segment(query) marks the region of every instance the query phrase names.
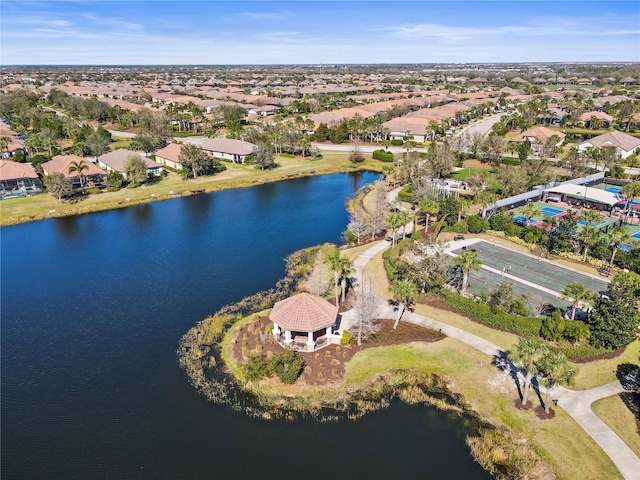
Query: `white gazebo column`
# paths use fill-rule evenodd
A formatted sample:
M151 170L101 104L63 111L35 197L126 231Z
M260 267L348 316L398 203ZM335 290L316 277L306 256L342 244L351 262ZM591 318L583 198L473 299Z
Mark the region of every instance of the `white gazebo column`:
M278 325L274 322L273 326L272 333L274 337L278 337L280 334L280 329Z
M306 343L307 346L309 347L313 347L315 344L313 337L314 332L308 332L308 339Z
M328 326L330 327L326 327L326 331L325 336L327 340L328 344L329 343L331 342L332 334L332 326Z
M291 331L289 330L285 330L285 338L284 343L287 344L291 344L293 341L291 337Z

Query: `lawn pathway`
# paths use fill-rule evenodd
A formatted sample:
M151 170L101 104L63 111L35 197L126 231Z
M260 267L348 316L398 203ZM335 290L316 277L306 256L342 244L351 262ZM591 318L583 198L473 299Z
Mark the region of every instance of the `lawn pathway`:
M552 390L551 396L600 446L611 459L626 480L640 480L640 459L613 430L608 427L591 409L591 405L594 401L623 392L624 388L620 381L615 381L608 384L582 391L574 391L561 387L557 387ZM461 329L406 310L401 320L439 331L450 337L462 342L494 358L503 358L505 353L504 349L482 338ZM384 240L375 243L356 258L354 262L355 273L354 286L362 285L365 266L373 257L391 246L390 241ZM396 315L394 307L382 299L379 299L381 312L379 316L383 318L394 318ZM343 314L343 323L341 328L347 328L354 323L356 317L352 309ZM512 364L510 369L517 370Z

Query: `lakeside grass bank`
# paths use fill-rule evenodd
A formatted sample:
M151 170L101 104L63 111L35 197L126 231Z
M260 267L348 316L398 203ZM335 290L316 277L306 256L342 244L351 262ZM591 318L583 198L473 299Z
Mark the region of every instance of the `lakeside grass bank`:
M227 170L214 176L184 180L178 173L171 172L161 180L132 189L124 188L118 191L87 195L76 202L68 201L60 204L52 195L47 193L26 197L4 199L0 201L0 226L5 226L52 218L70 216L127 207L133 205L155 202L197 194L236 188L244 188L266 183L281 181L296 178L342 172L365 171L382 172L384 163L371 159L369 154L364 162L356 164L349 162L349 152L326 152L321 159L309 160L310 159L276 157L277 168L269 170L259 170L255 166L226 163Z

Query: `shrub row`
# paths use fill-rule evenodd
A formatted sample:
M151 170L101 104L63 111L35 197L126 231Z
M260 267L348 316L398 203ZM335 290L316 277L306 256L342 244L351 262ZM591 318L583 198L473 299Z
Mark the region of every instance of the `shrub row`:
M373 159L385 162L393 162L394 160L394 155L392 152L388 152L384 150L379 149L374 151L372 155Z
M405 202L412 203L413 199L412 189L412 185L409 185L405 187L398 193L398 200Z
M472 300L462 296L455 292L445 289L441 292L444 303L453 308L459 312L484 324L494 328L515 333L519 335L538 337L540 332L541 322L540 318L533 318L519 317L500 312L494 313L489 306L485 305L479 304Z

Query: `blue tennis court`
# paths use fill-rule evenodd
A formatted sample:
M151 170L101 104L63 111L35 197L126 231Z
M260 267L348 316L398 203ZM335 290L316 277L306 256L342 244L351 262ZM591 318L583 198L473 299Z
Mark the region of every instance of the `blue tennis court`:
M610 221L606 219L601 219L601 220L598 224L591 222L591 226L596 228L600 228L605 226ZM579 219L576 221L577 225L584 226L588 223L584 220Z
M613 193L620 194L621 192L621 187L615 186L609 186L605 187L605 190Z
M541 208L541 213L546 216L549 216L554 217L562 214L566 212L566 210L546 206Z
M631 236L632 238L640 240L640 231L639 231L635 233Z

